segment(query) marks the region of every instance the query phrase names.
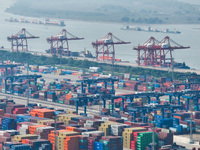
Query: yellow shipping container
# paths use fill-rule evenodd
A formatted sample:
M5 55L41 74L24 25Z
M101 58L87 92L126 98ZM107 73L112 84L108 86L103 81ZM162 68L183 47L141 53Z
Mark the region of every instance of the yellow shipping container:
M32 134L29 134L25 135L15 135L12 140L13 141L21 142L23 138L24 139L31 139L31 140L35 139L39 139L39 136L37 135Z
M133 132L146 131L148 130L146 128L138 127L133 127L131 128L124 128L124 132L122 133L123 139L123 147L128 148L130 149L131 147L131 142L133 139Z
M126 128L125 127L124 132L134 133L133 132L143 131L147 131L147 129L146 128L138 127L133 127L131 128Z
M44 125L45 122L55 121L53 119L49 119L47 120L38 120L37 123L43 125Z
M111 135L111 131L110 128L103 127L99 127L99 131L100 131L104 132L104 136L108 136Z
M77 132L69 131L65 132L59 132L58 136L61 137L71 136L76 135L81 135Z

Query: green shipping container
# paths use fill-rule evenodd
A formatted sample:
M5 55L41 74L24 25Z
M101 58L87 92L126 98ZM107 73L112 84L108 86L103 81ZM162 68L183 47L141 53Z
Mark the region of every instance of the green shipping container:
M124 89L124 87L118 87L118 89Z
M130 78L130 80L137 81L137 78Z
M112 110L112 104L109 104L109 109Z
M63 104L65 103L62 101L58 101L58 103Z
M153 89L153 87L151 86L147 86L147 89Z

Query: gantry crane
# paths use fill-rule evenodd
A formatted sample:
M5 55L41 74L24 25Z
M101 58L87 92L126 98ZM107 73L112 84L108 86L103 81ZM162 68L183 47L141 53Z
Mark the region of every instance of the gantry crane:
M133 122L135 122L136 114L136 112L142 112L143 120L144 123L147 123L145 118L144 118L147 112L153 112L155 110L161 110L161 114L162 118L166 118L164 117L165 111L165 109L170 110L172 114L173 112L174 114L174 109L181 109L181 110L185 108L181 105L176 105L168 104L166 105L158 105L150 107L148 106L143 106L129 107L128 110L130 113L128 114L134 113L132 114L133 118Z
M68 57L69 53L69 46L68 41L71 40L81 40L85 38L79 38L73 35L67 31L65 30L67 29L63 29L62 31L55 36L51 36L50 38L47 38L47 42L51 45L49 50L45 51L48 53L51 53L53 55L67 55ZM71 37L72 38L68 38L68 36L66 35L70 35Z
M96 58L97 60L102 59L103 61L106 60L114 60L115 62L115 50L114 45L121 44L130 44L130 42L125 42L116 37L111 33L108 33L104 38L98 41L98 39L96 42L92 42L92 46L96 49ZM100 59L99 54L103 54L102 55ZM118 41L114 42L114 39ZM110 56L111 54L111 58Z
M88 93L90 93L90 87L92 83L95 83L104 82L104 86L106 90L107 88L107 83L110 82L112 83L112 94L116 93L115 92L114 87L114 82L119 81L119 79L111 78L100 78L96 79L88 79L78 80L75 82L80 82L81 84L81 93L85 93L83 92L84 90L83 89L83 85L84 83L88 84Z
M12 37L7 37L7 40L11 42L11 47L12 51L20 51L19 47L20 48L21 46L21 51L28 51L28 44L27 39L31 39L40 38L35 36L34 36L27 31L26 30L24 27L22 30L20 30L17 34L10 36Z
M171 39L167 36L160 41L157 40L153 37L152 37L142 45L138 46L133 48L133 50L137 50L138 54L137 62L140 67L140 65L147 66L160 66L158 67L165 66L173 66L173 62L172 51L176 49L186 49L191 47L187 46L189 47L185 47L177 43Z

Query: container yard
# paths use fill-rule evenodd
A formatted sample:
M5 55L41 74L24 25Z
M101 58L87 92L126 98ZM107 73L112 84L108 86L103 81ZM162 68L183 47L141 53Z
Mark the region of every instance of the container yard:
M9 0L1 5L2 35L0 53L1 58L0 65L0 150L200 150L200 70L196 70L198 67L197 58L193 55L199 47L195 38L197 34L195 30L197 26L192 23L200 20L197 15L197 5L183 4L186 2L165 2L161 4L157 2L148 2L148 8L144 2L134 2L134 7L139 6L143 8L129 11L132 3L128 2L120 6L117 1L108 4L100 2L95 6L90 2L87 7L77 4L70 8L72 2L68 2L70 5L56 6L65 3L56 1L56 5L43 2L39 5L39 1L34 3ZM165 8L150 8L155 4L159 6L176 6L182 8L186 11L178 11L172 7L170 9L170 16ZM181 25L173 25L178 17L178 22L185 19L192 25L184 25L185 20ZM187 43L191 45L191 54L187 53L178 54L173 51L182 51L190 48ZM121 22L133 24L123 26L120 31ZM36 42L32 45L28 43L34 38ZM76 36L69 32L68 29L78 35ZM10 44L10 49L6 43L5 38ZM103 17L106 22L99 22ZM71 46L71 41L78 43ZM143 38L149 39L142 43ZM117 22L110 23L118 18ZM182 19L184 13L187 17ZM68 30L64 28L67 23ZM148 23L146 27L141 24ZM174 56L179 61L175 61ZM134 46L130 47L131 42ZM34 7L40 5L37 9ZM6 14L11 12L15 14ZM38 16L43 18L34 18ZM121 49L117 47L123 46Z
M1 91L0 102L0 149L5 149L16 150L20 149L27 150L123 150L160 150L183 149L196 149L200 148L199 142L200 122L200 113L199 109L200 97L200 83L196 81L197 76L190 76L187 83L169 78L164 77L156 78L143 75L137 75L127 74L119 75L114 78L109 75L102 75L100 68L93 68L92 72L83 73L78 71L60 69L50 66L40 66L19 64L8 62L4 62L0 67L0 87ZM100 72L93 71L96 69Z

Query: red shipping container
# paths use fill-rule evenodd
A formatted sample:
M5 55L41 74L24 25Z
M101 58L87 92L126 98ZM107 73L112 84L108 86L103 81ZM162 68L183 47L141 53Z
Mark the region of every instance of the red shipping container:
M138 142L134 141L131 141L131 150L136 150L137 148L136 143Z

